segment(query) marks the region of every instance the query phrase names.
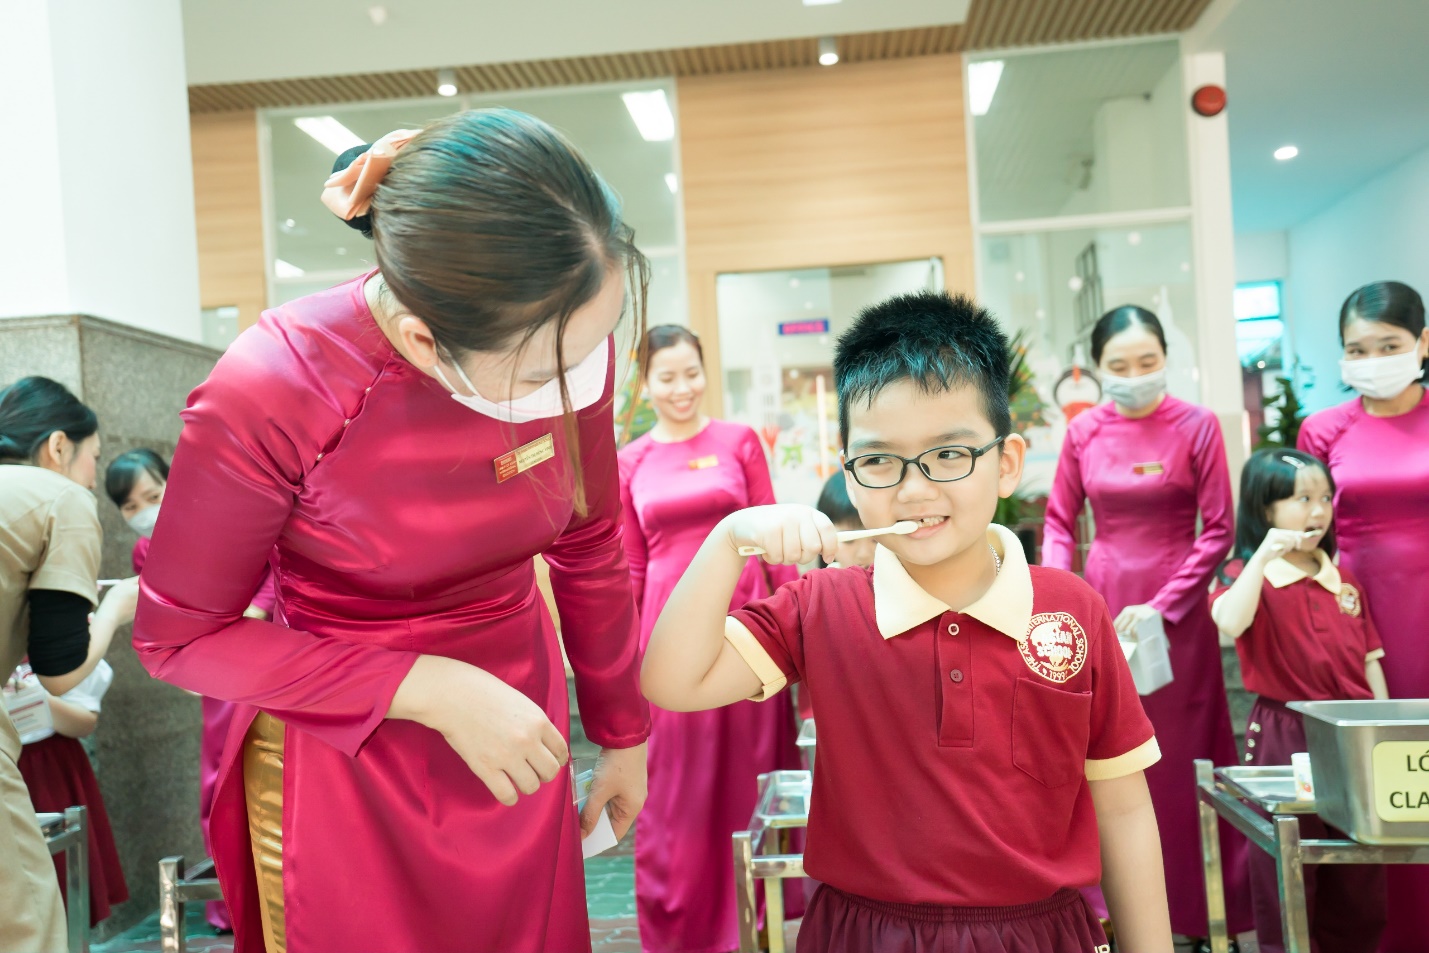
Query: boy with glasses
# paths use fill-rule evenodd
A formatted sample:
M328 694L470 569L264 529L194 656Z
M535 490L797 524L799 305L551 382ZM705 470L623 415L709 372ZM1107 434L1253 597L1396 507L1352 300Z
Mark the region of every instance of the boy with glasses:
M990 315L965 298L926 293L894 298L865 311L839 341L834 367L849 493L866 527L917 521L914 533L883 537L871 568L849 567L810 574L724 618L741 567L740 546L759 546L771 563L801 563L837 552L832 522L809 506L775 505L738 511L715 528L667 603L647 649L641 683L652 703L675 710L697 710L770 697L791 681L803 681L819 699L819 753L804 866L820 884L800 930L800 950L897 951L952 948L977 953L1092 953L1108 949L1101 927L1076 888L1102 883L1123 950L1158 953L1172 949L1156 822L1142 771L1160 756L1102 599L1072 574L1028 565L1013 534L990 523L997 500L1017 488L1027 445L1009 429L1007 341Z

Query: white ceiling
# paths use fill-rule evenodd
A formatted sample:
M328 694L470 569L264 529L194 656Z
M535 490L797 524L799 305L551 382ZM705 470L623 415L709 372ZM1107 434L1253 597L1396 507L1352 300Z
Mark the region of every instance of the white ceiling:
M1234 213L1237 232L1276 230L1295 226L1370 179L1429 146L1429 58L1424 49L1429 36L1429 3L1424 0L1240 0L1210 35L1206 48L1226 52ZM1273 159L1272 151L1289 143L1301 149L1298 157L1285 163Z
M182 0L189 84L197 85L545 59L913 28L964 22L970 0L843 0L829 5L807 6L798 0L379 0ZM369 11L376 6L386 11L385 23L376 26Z

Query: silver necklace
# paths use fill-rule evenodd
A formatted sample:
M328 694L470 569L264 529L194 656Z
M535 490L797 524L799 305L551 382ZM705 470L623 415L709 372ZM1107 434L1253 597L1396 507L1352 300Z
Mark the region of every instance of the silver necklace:
M1002 563L1002 559L998 554L995 548L990 542L988 545L989 550L993 557L995 566L995 576L1000 574Z

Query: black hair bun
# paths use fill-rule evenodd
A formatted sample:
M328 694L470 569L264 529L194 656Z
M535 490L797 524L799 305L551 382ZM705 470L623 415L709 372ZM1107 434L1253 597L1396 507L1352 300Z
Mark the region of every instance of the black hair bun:
M333 174L345 170L361 155L365 153L371 148L372 143L356 145L337 156L332 169ZM359 231L368 239L372 239L371 212L344 220L348 226Z

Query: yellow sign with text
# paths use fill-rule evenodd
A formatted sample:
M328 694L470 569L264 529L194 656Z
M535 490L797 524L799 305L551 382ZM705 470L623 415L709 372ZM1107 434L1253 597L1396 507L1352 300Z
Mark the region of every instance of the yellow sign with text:
M1429 822L1429 744L1423 741L1399 742L1381 742L1374 747L1372 757L1376 810L1380 820L1396 822Z

